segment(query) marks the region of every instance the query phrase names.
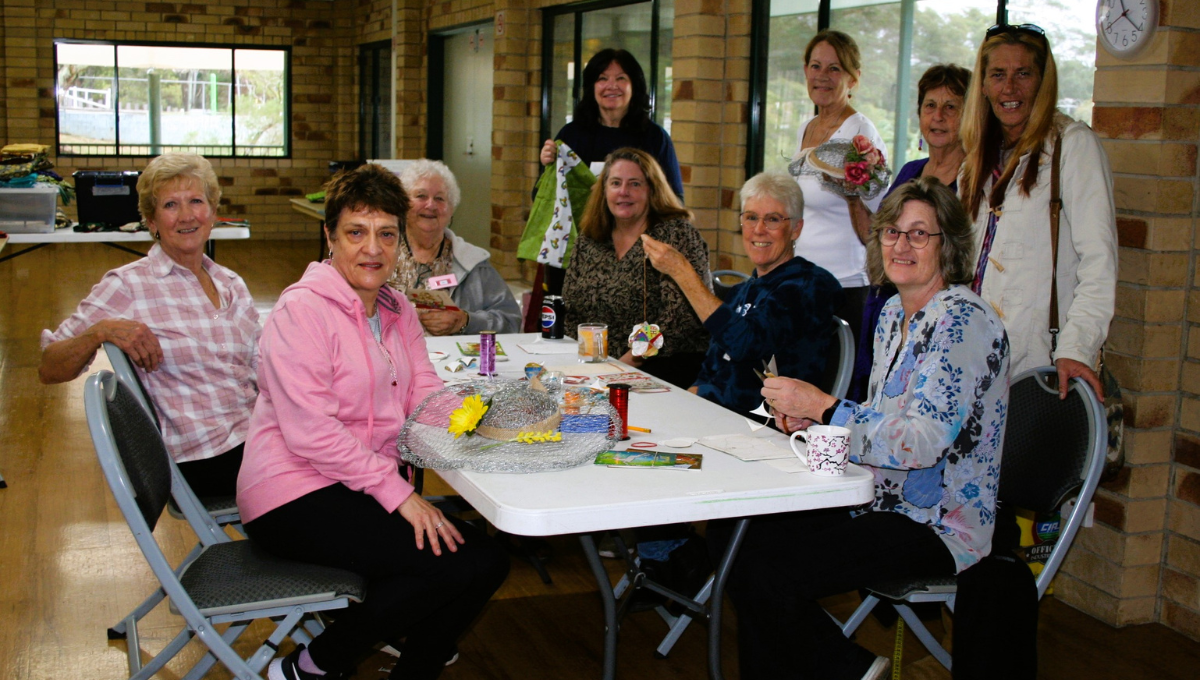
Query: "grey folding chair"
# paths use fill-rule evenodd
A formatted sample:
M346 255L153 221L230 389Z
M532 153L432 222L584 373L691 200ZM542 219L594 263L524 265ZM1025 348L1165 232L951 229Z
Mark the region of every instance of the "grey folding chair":
M1011 383L1008 413L1000 475L999 502L1039 512L1063 511L1064 519L1059 538L1043 569L1036 577L1038 599L1043 596L1063 561L1086 515L1104 467L1107 448L1107 424L1104 407L1087 383L1077 378L1071 380L1067 400L1060 400L1057 388L1053 383L1058 373L1052 365L1023 372ZM951 669L951 656L932 635L908 605L921 602L942 602L953 612L957 588L955 577L901 580L877 584L867 589L869 594L842 627L844 634L850 636L881 600L890 603L930 653L947 669Z
M161 426L157 412L139 376L126 354L114 344L105 341L103 348L118 380L126 385L134 398L150 417L156 429L161 432ZM201 498L200 503L212 519L203 527L192 527L197 533L218 531L211 523L219 525L231 524L238 532L242 533L239 513L234 496ZM161 587L152 593L128 615L106 631L109 639L125 639L127 623L131 618L135 622L140 620L164 599L165 593ZM178 519L187 519L173 499L168 499L168 512ZM204 543L198 542L184 559L183 564L188 563L200 553Z
M853 371L855 352L853 335L847 322L835 316L833 318L832 331L836 337L837 354L828 360L819 386L828 393L840 399L844 398L849 386ZM697 613L703 613L701 609L688 608L684 602L685 611L678 616L673 615L660 605L656 610L669 627L669 631L656 649L655 654L656 658L665 658ZM714 583L714 576L710 576L703 587L692 599L702 607L709 600ZM628 582L623 579L615 590L618 598Z
M723 301L726 301L734 288L751 277L748 274L734 270L718 270L711 273L714 294Z
M247 540L233 541L216 526L187 486L163 445L161 436L131 390L107 371L101 371L86 380L84 402L90 433L102 469L111 490L142 553L171 602L172 611L182 616L187 624L161 652L143 666L136 619L126 619L130 680L141 680L153 676L195 636L210 650L185 676L185 680L198 680L219 660L238 680L256 680L282 641L308 613L347 607L350 601L362 602L365 593L363 579L352 572L273 558ZM171 495L194 527L212 527L200 535L202 550L194 560L173 569L152 533ZM261 618L277 619L277 627L248 659L243 659L231 646L252 621ZM215 626L230 623L222 634Z

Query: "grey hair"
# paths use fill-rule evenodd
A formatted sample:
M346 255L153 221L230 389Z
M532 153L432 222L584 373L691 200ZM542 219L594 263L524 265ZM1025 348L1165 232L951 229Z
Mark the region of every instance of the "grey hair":
M804 199L802 191L795 179L786 173L774 171L767 171L756 174L745 182L740 192L741 207L744 212L746 202L751 199L764 197L773 199L781 203L786 207L789 217L793 220L803 219Z
M871 283L878 285L889 282L884 271L881 238L883 230L895 226L903 211L904 205L911 201L925 203L934 209L942 240L938 245L940 271L946 285L969 284L974 280L975 261L972 231L973 226L957 196L935 177L919 177L900 186L886 197L873 217L870 236L867 242L867 266Z
M407 192L411 194L416 183L423 179L436 176L442 180L446 188L447 196L452 209L456 209L461 200L461 191L453 173L442 161L426 159L420 159L407 164L400 173L399 177Z

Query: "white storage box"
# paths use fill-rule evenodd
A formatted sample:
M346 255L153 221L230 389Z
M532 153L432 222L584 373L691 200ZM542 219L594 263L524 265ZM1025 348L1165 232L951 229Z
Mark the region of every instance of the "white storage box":
M59 194L57 187L49 185L36 185L28 188L0 188L0 230L12 233L52 233L55 229L55 219L57 199Z

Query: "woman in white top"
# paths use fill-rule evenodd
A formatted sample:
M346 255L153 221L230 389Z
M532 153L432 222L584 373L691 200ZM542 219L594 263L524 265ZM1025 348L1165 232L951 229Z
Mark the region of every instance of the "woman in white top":
M845 292L843 307L837 315L849 322L857 339L861 323L862 307L869 285L866 269L866 233L857 233L851 219L850 210L864 211L864 203L858 198L849 199L823 188L818 176L802 173L796 178L804 194L804 229L795 246L795 253L832 273L839 281ZM850 101L861 72L861 59L857 43L847 34L832 29L818 32L807 45L804 58L807 91L819 112L805 122L800 127L796 158L803 150L816 147L832 139L851 140L857 135L865 136L881 151L885 145L873 123L853 108ZM874 212L882 199L881 195L867 202L865 206ZM863 225L869 225L870 217L864 212Z

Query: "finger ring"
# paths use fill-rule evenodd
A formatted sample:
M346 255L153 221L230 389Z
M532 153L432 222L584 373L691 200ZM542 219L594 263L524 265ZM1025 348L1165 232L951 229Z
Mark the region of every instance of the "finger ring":
M435 529L441 528L444 524L444 522L439 522L436 526L435 524Z

